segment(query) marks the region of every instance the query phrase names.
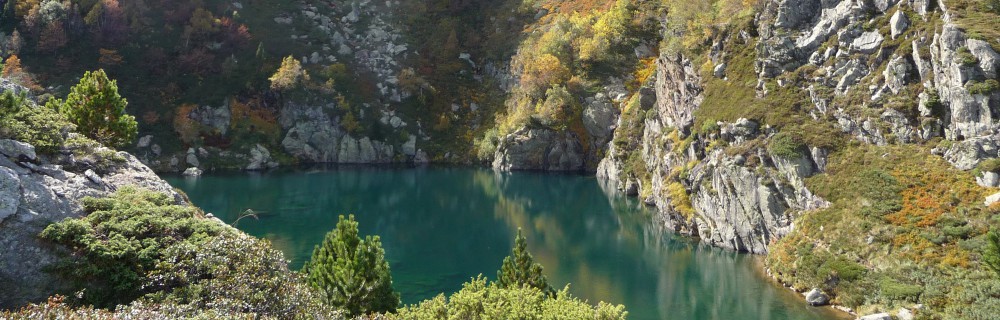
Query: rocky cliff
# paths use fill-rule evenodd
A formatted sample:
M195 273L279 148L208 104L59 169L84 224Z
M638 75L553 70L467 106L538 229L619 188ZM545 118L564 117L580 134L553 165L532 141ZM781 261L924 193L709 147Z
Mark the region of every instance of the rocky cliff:
M42 270L45 266L57 261L58 257L52 247L38 239L38 234L50 223L83 214L80 201L83 197L102 197L124 186L136 186L164 193L173 194L178 202L183 202L182 197L174 192L173 188L130 154L100 148L93 151L102 154L82 159L71 153L51 156L37 154L32 145L14 140L0 140L0 227L0 281L3 285L4 294L0 300L0 306L9 307L19 306L29 301L40 301L65 285ZM102 162L107 165L95 165Z
M706 86L722 81L753 81L756 98L781 95L794 90L809 102L794 106L810 116L803 125L818 127L833 123L839 132L866 144L922 143L938 137L948 140L935 150L960 169L971 170L984 159L997 157L996 115L1000 106L1000 89L977 90L976 85L996 80L997 54L986 41L970 38L952 22L945 4L922 1L767 1L755 18L753 30L734 30L716 41L711 58L713 79L705 79L686 57L665 55L657 61L656 105L642 111L641 134L622 139L642 139L635 151L641 155L641 168L628 168L630 152L613 144L598 169L598 176L617 182L620 190L643 196L647 203L654 204L676 230L698 236L703 242L740 251L767 253L769 243L789 232L798 213L825 207L829 204L809 191L803 180L825 169L828 151L823 143L809 144L811 137L800 137L802 130L788 130L798 142L789 150L773 151L779 128L759 120L738 119L727 121L699 118L700 127L694 128L696 114L710 115L721 106L704 106ZM744 58L753 58L754 73L749 77L727 74L727 67ZM753 46L753 57L737 57L736 46ZM745 101L747 116L754 117L750 101ZM982 179L985 185L996 186L996 179ZM806 71L810 73L798 79L788 76ZM776 103L768 108L778 109L785 106ZM618 130L616 136L629 134Z

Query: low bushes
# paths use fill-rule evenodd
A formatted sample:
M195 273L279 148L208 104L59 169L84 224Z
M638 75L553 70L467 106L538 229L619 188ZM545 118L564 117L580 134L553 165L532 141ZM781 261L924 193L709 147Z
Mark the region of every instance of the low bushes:
M123 188L107 198L86 198L83 202L87 216L80 218L71 218L52 224L41 233L41 237L65 249L68 255L49 270L70 282L75 297L69 301L105 308L138 304L156 304L169 309L173 314L193 316L203 314L252 314L266 318L280 318L332 314L333 310L321 304L313 291L288 270L284 256L264 242L207 218L195 207L175 204L174 198L168 195L135 188Z

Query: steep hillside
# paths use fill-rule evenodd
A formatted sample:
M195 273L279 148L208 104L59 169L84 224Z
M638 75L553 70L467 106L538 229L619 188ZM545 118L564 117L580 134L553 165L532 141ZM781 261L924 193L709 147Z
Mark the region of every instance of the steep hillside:
M672 228L717 246L767 255L767 267L778 280L802 292L814 288L837 304L856 309L861 314L876 312L915 312L935 318L987 318L996 313L998 279L980 263L986 230L998 223L997 212L986 196L996 192L996 116L1000 101L997 79L999 38L993 32L999 11L988 3L908 1L837 1L773 0L748 7L754 14L711 26L709 35L690 29L665 34L655 82L648 84L656 95L637 93L634 104L624 108L610 149L598 169L598 175L618 183L618 188L656 206ZM668 9L668 17L696 27L704 21ZM673 48L671 42L694 44ZM641 103L644 96L656 102Z

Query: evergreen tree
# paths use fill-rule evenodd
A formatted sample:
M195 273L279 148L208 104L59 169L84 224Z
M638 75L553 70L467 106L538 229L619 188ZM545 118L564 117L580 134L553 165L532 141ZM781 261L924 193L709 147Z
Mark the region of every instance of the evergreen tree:
M501 268L498 272L497 280L497 284L504 288L518 288L526 285L532 287L536 288L550 294L555 292L549 285L546 278L542 273L543 267L538 263L534 262L532 255L527 251L526 239L519 228L515 241L515 245L510 256L504 258Z
M77 85L72 88L65 101L61 103L53 102L66 117L78 126L78 131L91 138L111 147L120 148L128 145L134 140L137 134L137 123L134 117L126 113L127 100L120 96L118 92L117 82L109 79L103 69L91 72L86 72Z
M1000 275L1000 234L996 230L992 230L987 235L987 247L983 253L983 259L988 268Z
M336 308L344 310L352 316L377 312L394 312L400 302L399 294L393 291L391 274L378 236L366 236L363 241L358 234L358 225L352 214L346 219L341 215L335 229L327 233L323 242L315 248L311 260L305 264L303 271L309 284L320 291L328 304Z

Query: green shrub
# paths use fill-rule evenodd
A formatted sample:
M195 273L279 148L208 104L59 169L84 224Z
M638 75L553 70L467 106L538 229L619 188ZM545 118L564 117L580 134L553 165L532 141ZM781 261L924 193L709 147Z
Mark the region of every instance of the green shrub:
M55 267L54 271L72 281L75 287L86 290L84 302L101 307L108 307L132 301L148 291L144 286L150 282L146 274L155 268L169 247L190 241L199 246L222 232L221 226L209 220L195 218L197 210L193 207L172 205L173 199L164 194L128 189L123 189L110 198L84 198L83 205L87 216L79 219L67 219L49 226L40 234L42 238L64 246L72 251L73 255ZM167 285L162 289L171 289Z
M857 178L862 205L861 212L864 216L875 217L881 217L887 214L899 211L902 207L902 198L901 194L903 187L896 178L882 170L873 168L862 171Z
M979 172L1000 172L1000 158L992 158L990 159L984 160L977 165L976 170Z
M954 239L967 239L973 230L971 226L964 225L962 226L947 226L942 229L945 235Z
M939 94L936 89L930 88L925 91L927 94L927 99L924 103L924 107L931 111L931 114L936 117L943 117L945 109ZM949 139L945 141L950 141Z
M867 269L855 262L842 257L838 256L827 260L820 267L818 273L827 277L829 277L834 275L841 280L848 281L853 281L861 278L866 273Z
M885 298L892 300L903 300L912 302L916 302L918 297L923 291L923 286L904 283L888 277L885 277L879 282L880 294Z
M343 310L353 316L375 312L395 311L400 302L398 293L392 289L392 277L378 236L367 236L362 240L358 234L358 224L354 219L354 215L348 217L340 216L336 228L328 233L321 244L316 246L311 259L304 265L303 272L309 285L318 290L330 306Z
M121 148L126 146L134 140L137 134L137 123L134 117L126 113L127 101L119 95L117 82L109 79L103 69L92 72L86 72L77 85L71 88L71 92L63 103L50 100L52 105L59 105L59 110L72 122L76 124L79 132L107 146L115 148Z
M1000 89L1000 82L994 79L990 79L983 81L971 81L968 83L966 85L967 90L972 94L988 95Z
M704 135L707 135L719 132L720 128L716 121L708 120L702 124L701 128L700 133Z
M108 307L133 303L124 309L145 309L152 305L165 309L177 317L206 315L210 318L228 318L235 314L251 314L257 317L313 317L334 313L331 309L322 306L316 293L287 268L283 255L267 244L213 220L203 218L197 208L174 204L174 198L164 194L126 186L107 198L84 198L83 203L86 217L67 219L49 226L41 233L41 238L61 246L72 254L49 269L71 283L72 292L83 291L78 302L99 307Z
M9 91L0 94L0 138L5 138L17 140L33 145L39 153L52 154L59 150L65 141L65 134L73 130L73 125L58 113L51 109L37 106L23 95L16 95Z
M780 132L772 137L768 144L768 151L774 156L786 159L793 159L802 157L803 153L802 153L805 146L799 140L788 133Z
M462 289L447 299L442 295L402 309L396 314L386 314L389 319L423 320L468 319L586 319L603 320L626 319L628 314L623 305L612 305L602 301L595 307L570 295L567 287L551 295L531 286L505 288L495 283L488 284L485 278L480 276L464 284Z
M973 67L978 64L978 60L971 52L967 47L960 47L957 52L959 62L962 66L967 67Z

